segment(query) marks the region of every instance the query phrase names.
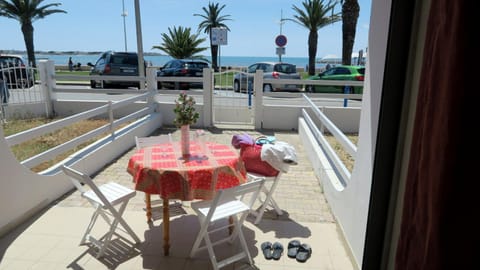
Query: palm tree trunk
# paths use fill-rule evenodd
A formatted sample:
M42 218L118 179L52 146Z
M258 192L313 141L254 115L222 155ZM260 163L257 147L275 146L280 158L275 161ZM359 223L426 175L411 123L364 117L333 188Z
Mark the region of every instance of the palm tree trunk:
M211 49L212 63L212 67L216 73L219 69L218 66L218 45L211 45Z
M309 57L308 74L310 75L314 75L315 73L315 64L317 49L318 38L318 34L316 30L315 31L311 31L309 32L308 43L308 53Z
M36 67L36 64L34 46L33 36L34 30L33 25L30 23L25 23L21 27L27 52L28 62L30 66Z
M351 65L351 57L355 38L356 32L356 26L359 14L360 8L357 0L346 0L342 7L342 19L343 23L342 28L343 37L342 62L343 65Z

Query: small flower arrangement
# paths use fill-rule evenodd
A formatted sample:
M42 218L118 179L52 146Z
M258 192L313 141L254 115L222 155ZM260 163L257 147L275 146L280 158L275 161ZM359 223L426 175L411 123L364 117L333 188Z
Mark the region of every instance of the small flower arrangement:
M199 113L195 110L194 106L196 103L193 97L187 95L185 91L184 91L179 94L179 98L175 101L176 105L173 111L177 117L174 119L174 124L178 127L185 125L190 125L196 123L199 117Z

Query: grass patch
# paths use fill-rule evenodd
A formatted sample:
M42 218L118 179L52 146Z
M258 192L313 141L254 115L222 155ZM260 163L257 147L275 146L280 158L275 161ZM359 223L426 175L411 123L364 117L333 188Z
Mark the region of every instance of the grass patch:
M106 119L89 119L84 120L42 136L11 147L11 149L18 161L22 161L34 156L88 132L109 123ZM17 120L12 120L2 124L5 137L54 121L59 119L55 119L33 118L35 119ZM97 140L107 135L107 132L90 140L58 156L54 159L43 163L31 169L33 172L40 172L50 167ZM331 135L325 134L326 139L350 172L352 172L355 159L343 149L343 146ZM358 144L358 134L345 134L355 146ZM126 125L125 123L122 127Z
M230 71L220 74L215 74L214 77L215 85L220 86L226 87L227 86L232 87L233 85L233 79L236 72L239 72L237 71Z
M328 142L333 149L349 171L352 172L355 161L353 157L346 151L345 151L343 147L333 135L331 135L325 134L325 137ZM355 145L358 145L358 134L354 133L356 134L345 134L350 141Z
M44 135L11 147L11 149L18 161L22 161L34 156L88 132L109 123L107 119L89 119L87 120L80 121L71 125L54 131ZM3 124L3 128L5 136L15 134L59 119L53 119L35 118L37 119L19 120L13 120ZM35 172L39 172L45 170L64 159L75 152L83 148L97 140L107 135L107 132L90 140L58 156L54 159L40 164L30 169Z
M73 72L62 70L56 70L55 73L57 75L75 75L88 76L90 72L91 71L71 71Z
M90 71L72 71L72 72L64 70L55 70L55 75L74 75L85 76L89 76ZM35 79L36 81L40 80L39 73L40 72L36 72L34 73ZM62 78L58 79L55 80L59 81L64 81L64 79L60 79Z

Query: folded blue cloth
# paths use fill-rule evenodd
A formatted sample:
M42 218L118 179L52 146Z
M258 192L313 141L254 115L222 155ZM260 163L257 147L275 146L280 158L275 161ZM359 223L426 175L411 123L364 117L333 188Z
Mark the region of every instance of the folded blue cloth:
M262 137L257 139L255 143L258 145L269 144L274 144L276 140L277 139L273 136L269 136L265 137Z

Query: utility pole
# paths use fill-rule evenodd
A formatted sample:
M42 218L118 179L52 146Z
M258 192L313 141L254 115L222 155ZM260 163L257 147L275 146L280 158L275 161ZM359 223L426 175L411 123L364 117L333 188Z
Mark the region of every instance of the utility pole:
M143 53L143 45L142 30L141 26L140 7L139 0L134 0L135 15L136 23L137 44L138 60L138 64L139 76L143 77L145 74L144 58ZM140 84L140 89L145 89L145 85L144 84Z

